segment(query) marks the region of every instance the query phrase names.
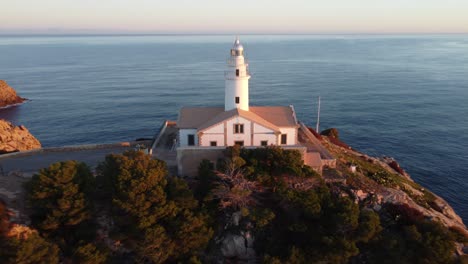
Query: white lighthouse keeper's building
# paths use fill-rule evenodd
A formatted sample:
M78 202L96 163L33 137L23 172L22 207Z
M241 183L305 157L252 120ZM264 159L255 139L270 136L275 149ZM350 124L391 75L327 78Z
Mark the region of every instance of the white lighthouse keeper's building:
M230 52L230 56L227 62L227 69L225 73L225 98L224 107L184 107L180 110L177 125L179 129L178 138L178 148L193 147L225 147L237 144L245 147L274 145L287 146L295 146L298 142L298 124L293 106L249 106L249 83L250 75L248 69L248 64L244 56L244 48L237 37Z

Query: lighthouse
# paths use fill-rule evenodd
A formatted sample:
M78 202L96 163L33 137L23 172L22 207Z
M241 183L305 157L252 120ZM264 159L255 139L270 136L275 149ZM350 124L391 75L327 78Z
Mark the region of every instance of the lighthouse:
M233 110L237 108L242 110L249 111L249 83L250 75L248 69L248 64L244 57L244 48L237 37L233 46L230 51L230 56L227 61L227 69L225 73L225 111Z
M225 148L236 145L244 147L263 147L274 145L298 150L305 153L306 148L298 145L298 132L299 126L293 106L249 106L249 83L250 75L248 69L248 64L244 56L244 48L237 37L230 51L230 55L227 61L227 68L225 72L225 106L204 106L184 107L180 109L176 125L178 132L176 141L178 174L190 176L198 175L198 166L203 159L209 159L215 163L218 158L222 157ZM318 160L317 164L321 164L320 155L317 153Z

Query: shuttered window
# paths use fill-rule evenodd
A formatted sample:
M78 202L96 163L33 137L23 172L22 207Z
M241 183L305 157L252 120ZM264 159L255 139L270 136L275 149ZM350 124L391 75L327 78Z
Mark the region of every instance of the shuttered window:
M244 132L244 124L234 124L234 134L243 134Z

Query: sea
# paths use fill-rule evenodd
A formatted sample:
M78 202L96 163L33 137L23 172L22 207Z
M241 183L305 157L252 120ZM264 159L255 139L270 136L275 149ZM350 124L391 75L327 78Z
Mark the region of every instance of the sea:
M240 35L252 75L250 82L250 105L294 105L298 119L312 127L316 127L318 98L321 97L320 129L338 128L341 139L362 152L376 156L389 156L395 158L414 180L447 200L468 224L468 35ZM113 35L7 36L0 36L0 79L6 80L21 96L30 99L24 104L0 110L0 117L16 124L23 124L41 141L44 147L126 141L153 137L165 120L176 120L178 111L183 106L222 106L224 102L224 71L235 36L229 35Z

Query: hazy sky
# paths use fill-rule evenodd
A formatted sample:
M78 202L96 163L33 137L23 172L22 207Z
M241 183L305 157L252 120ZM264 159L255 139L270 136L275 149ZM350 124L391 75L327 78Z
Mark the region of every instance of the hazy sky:
M468 0L268 0L238 0L234 1L216 0L168 0L164 1L152 0L0 0L0 33L225 33L229 34L266 33L468 33Z

